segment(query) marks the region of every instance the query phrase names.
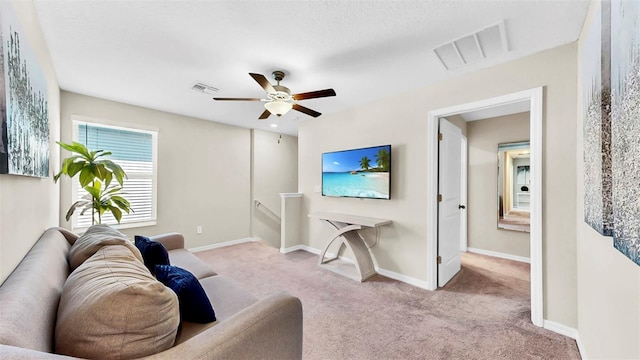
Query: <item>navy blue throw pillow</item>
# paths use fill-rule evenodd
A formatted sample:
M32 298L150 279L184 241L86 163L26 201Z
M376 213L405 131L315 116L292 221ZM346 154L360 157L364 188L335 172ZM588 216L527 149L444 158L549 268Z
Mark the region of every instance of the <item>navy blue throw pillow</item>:
M152 274L154 273L156 265L170 265L168 253L165 247L159 242L153 241L146 237L137 235L135 237L135 245L140 251L144 261L145 266L149 269Z
M156 278L166 286L172 289L178 296L181 320L203 324L216 321L215 312L204 290L196 277L187 270L175 266L165 265L157 265L155 269Z

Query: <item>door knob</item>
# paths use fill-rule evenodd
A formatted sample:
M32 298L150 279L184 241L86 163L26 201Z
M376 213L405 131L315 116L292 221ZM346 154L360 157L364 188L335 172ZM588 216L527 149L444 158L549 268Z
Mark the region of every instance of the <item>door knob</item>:
M458 205L458 208L461 209L466 209L466 206L464 205Z

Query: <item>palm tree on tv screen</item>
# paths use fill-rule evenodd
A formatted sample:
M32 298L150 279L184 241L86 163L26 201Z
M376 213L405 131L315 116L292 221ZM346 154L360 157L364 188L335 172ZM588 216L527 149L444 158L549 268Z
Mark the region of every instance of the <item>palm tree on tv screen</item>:
M364 156L360 161L360 166L363 170L367 170L370 168L370 164L371 160L366 156Z
M389 171L390 159L390 155L388 151L384 148L381 148L376 155L376 160L375 160L379 167L384 171Z

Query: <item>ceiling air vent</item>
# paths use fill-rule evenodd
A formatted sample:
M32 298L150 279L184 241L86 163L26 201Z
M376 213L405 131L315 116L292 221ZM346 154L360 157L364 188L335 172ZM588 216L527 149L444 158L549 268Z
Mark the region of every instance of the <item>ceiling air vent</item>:
M476 32L465 36L439 46L433 49L435 55L447 70L453 70L489 57L490 57L508 52L508 46L504 21Z
M220 90L219 89L215 87L207 85L203 83L196 83L196 84L192 86L192 90L208 94L213 94Z

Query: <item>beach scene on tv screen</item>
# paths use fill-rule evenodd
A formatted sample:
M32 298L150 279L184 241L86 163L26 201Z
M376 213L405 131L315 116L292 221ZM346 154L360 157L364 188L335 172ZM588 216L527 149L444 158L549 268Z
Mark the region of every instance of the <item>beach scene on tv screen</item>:
M391 162L390 145L326 153L322 155L323 172L322 185L322 192L324 196L359 197L385 199L390 199L390 166Z

